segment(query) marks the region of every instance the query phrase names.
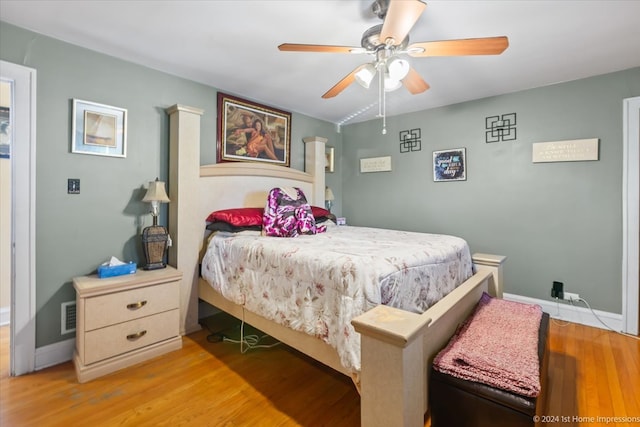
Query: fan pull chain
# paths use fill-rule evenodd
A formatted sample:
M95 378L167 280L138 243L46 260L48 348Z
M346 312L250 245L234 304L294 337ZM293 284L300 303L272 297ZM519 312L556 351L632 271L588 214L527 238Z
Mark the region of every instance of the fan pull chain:
M379 88L379 96L378 102L379 108L378 117L382 117L383 123L382 135L386 134L386 95L384 85L384 67L382 63L379 63L377 67L378 68Z
M387 131L386 130L386 92L384 86L384 75L382 78L382 84L381 89L383 102L382 103L382 114L383 124L382 135L386 135Z
M379 86L378 107L378 117L382 117L382 91L383 79L381 75L381 69L379 65L377 66L378 72Z

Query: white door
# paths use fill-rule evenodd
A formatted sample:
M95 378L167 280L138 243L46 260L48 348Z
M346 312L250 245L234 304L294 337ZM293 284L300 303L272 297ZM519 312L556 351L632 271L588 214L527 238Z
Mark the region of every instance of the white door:
M11 375L19 375L31 372L35 369L35 170L36 70L0 60L0 78L11 86L12 99L9 114L11 121L11 145L10 149L11 169L11 222L12 226L11 239L11 291L10 326L11 332L10 369Z
M638 336L639 328L639 317L638 313L640 304L639 288L640 242L640 185L639 181L640 147L640 97L624 99L624 140L623 173L623 313L624 331Z

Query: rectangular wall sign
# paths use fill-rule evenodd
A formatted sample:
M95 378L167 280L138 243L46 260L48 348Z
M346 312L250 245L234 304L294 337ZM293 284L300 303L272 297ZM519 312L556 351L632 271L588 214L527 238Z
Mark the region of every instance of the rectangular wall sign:
M532 163L551 162L586 161L599 160L599 138L592 139L571 140L550 142L533 143L532 148Z
M386 157L366 158L360 159L360 173L374 172L391 171L391 156L384 156Z

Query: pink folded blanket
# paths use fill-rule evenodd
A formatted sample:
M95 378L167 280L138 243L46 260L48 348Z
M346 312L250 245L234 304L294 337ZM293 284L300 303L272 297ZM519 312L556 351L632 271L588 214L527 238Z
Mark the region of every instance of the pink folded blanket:
M449 343L436 357L433 365L435 370L458 378L482 383L528 397L536 397L540 391L538 344L542 310L540 306L520 303L493 298L485 293L480 300L473 314L458 330Z

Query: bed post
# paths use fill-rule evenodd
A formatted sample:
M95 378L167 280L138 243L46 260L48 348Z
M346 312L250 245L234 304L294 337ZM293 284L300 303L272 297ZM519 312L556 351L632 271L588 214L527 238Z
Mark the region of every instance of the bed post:
M503 298L503 265L506 260L506 256L478 253L472 254L472 260L475 266L483 268L487 268L491 270L493 274L493 283L489 282L489 292L493 297Z
M166 110L169 115L170 130L169 135L170 152L169 159L169 230L172 240L172 246L169 251L169 264L182 271L183 275L180 292L180 333L184 335L200 329L198 322L198 266L199 248L197 243L202 241L203 218L197 218L200 213L198 183L200 166L200 120L203 110L176 104Z
M318 136L302 138L305 144L305 172L313 176L313 193L308 201L312 205L324 207L325 179L325 144L328 139Z
M413 427L424 424L425 381L426 375L425 371L423 337L424 331L431 322L431 317L380 305L351 320L355 330L361 334L361 426L384 426Z

